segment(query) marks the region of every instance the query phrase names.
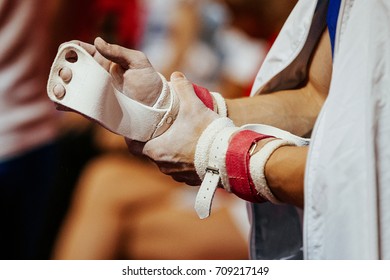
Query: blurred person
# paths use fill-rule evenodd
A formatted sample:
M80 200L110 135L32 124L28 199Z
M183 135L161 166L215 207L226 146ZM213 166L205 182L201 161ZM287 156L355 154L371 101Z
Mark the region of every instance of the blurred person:
M224 97L231 98L249 95L258 70L262 63L267 53L292 9L296 5L296 0L263 1L255 0L220 0L220 2L226 6L227 18L224 27L220 29L216 36L215 40L221 50L223 57L223 63L219 75L219 85L216 91L223 93ZM187 71L181 71L185 73L187 77ZM193 80L189 76L188 79Z
M57 1L36 0L32 1L21 1L5 0L0 2L0 40L2 44L0 52L0 217L2 224L0 232L0 259L37 259L48 258L49 254L45 239L50 237L46 229L46 217L58 164L56 145L58 114L45 95L49 63L52 58L49 54L54 54L51 38L51 25L58 5Z
M126 146L117 146L91 162L82 173L74 195L71 207L62 228L55 247L53 258L58 259L242 259L248 259L246 238L248 234L248 221L241 219L240 213L245 210L241 201L222 193L217 194L215 214L209 222L200 221L193 212L193 198L195 194L189 186L185 187L159 172L157 168L149 162L127 156L125 151Z
M209 0L195 1L171 0L167 1L159 0L148 0L146 5L147 11L145 34L140 48L159 72L168 77L175 69L184 72L189 79L214 91L223 92L224 96L232 98L249 94L250 88L260 65L265 56L271 42L294 5L294 1L281 1L281 4L269 6L261 3L253 10L254 2L249 0L237 1L221 1ZM263 10L267 10L269 14L273 14L274 23L270 20L263 26L264 21L260 19L265 15ZM255 32L256 23L259 30L267 30L262 32Z
M219 29L224 26L226 19L226 13L223 6L208 0L195 1L171 0L166 1L160 0L147 0L145 5L146 9L146 24L142 42L139 49L147 54L152 64L165 76L169 76L173 69L180 69L186 72L196 82L202 82L212 88L216 87L216 84L219 78L217 74L222 61L222 55L218 47L215 43L215 37Z

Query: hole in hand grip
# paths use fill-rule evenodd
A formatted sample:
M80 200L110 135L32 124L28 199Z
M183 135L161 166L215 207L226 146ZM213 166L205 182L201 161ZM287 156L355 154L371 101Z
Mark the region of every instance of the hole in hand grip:
M73 63L77 62L78 58L78 56L76 52L72 50L68 51L65 55L65 60L71 63Z

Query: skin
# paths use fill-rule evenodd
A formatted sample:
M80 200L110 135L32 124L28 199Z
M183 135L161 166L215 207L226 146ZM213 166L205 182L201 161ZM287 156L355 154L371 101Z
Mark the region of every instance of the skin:
M252 100L245 98L227 101L229 114L229 117L233 119L238 126L247 123L264 123L284 129L298 135L305 135L312 130L314 123L327 96L329 89L332 71L332 62L330 42L327 30L325 30L314 53L309 67L307 83L301 88L293 90L276 92L272 94L260 95L252 98ZM265 166L265 175L270 189L279 200L303 208L304 200L304 177L308 147L281 147L272 154Z
M179 200L182 189L190 187L173 182L171 178L159 172L158 168L149 162L144 162L129 156L124 146L124 151L115 153L109 152L91 162L84 171L76 187L72 202L72 206L60 230L53 252L53 258L62 260L123 259L153 260L164 259L174 260L179 259L189 260L196 259L247 259L247 244L244 237L238 230L230 211L238 198L222 192L216 193L217 198L223 206L213 209L213 216L206 220L199 220L192 208ZM230 233L221 235L221 231Z
M272 125L289 131L295 134L303 135L311 131L321 108L327 96L331 77L332 62L329 35L325 29L308 66L308 75L306 83L299 88L261 95L251 98L244 98L227 101L229 116L238 126L248 123L262 123ZM187 80L182 73L174 72L171 76L171 83L180 100L180 107L178 115L174 123L165 133L145 143L140 143L127 139L129 150L134 153L142 153L154 161L163 173L170 175L176 180L192 185L199 185L200 181L197 175L193 164L196 144L201 134L208 125L220 116L205 107L203 103L196 97L191 82ZM83 47L113 76L115 86L125 94L147 105L152 105L158 97L162 86L160 78L143 53L107 43L98 37L93 46L78 42ZM278 149L272 154L265 167L265 173L270 189L280 201L303 207L303 183L305 166L308 148L294 147L283 147Z

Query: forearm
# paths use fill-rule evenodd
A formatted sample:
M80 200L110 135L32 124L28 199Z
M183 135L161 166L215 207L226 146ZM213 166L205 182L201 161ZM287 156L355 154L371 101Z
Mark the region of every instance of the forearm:
M291 133L302 136L307 135L310 133L321 108L328 94L332 72L332 63L330 43L327 28L321 38L313 54L308 66L307 82L300 88L276 92L269 94L263 94L250 98L244 98L229 100L226 101L228 108L228 116L239 126L250 123L259 123L271 125L291 132Z
M268 186L277 199L285 203L291 204L303 208L304 200L304 177L307 153L308 151L308 147L301 147L285 146L277 149L269 158L265 166L265 175L268 185Z
M311 94L307 88L303 88L305 89L282 91L270 94L265 94L249 98L227 99L226 102L228 109L228 117L232 119L238 127L239 126L250 123L258 123L271 125L288 131L294 134L302 136L308 135L311 131L313 127L323 102L323 100L316 98L316 96Z

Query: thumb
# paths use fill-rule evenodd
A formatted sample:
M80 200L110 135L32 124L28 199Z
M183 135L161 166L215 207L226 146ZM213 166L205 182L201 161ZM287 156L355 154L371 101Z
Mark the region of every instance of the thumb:
M195 84L189 82L182 73L178 72L174 72L171 76L171 82L176 92L176 93L180 94L181 93L190 92L190 86L193 93L194 92L198 100L199 100L209 109L215 112L214 107L214 101L212 96L210 92L205 88L199 86ZM189 97L188 95L187 98Z
M172 86L175 91L180 97L181 99L185 99L189 100L194 99L195 102L199 102L199 100L196 96L193 85L185 76L183 73L179 72L173 72L171 75L170 79Z

